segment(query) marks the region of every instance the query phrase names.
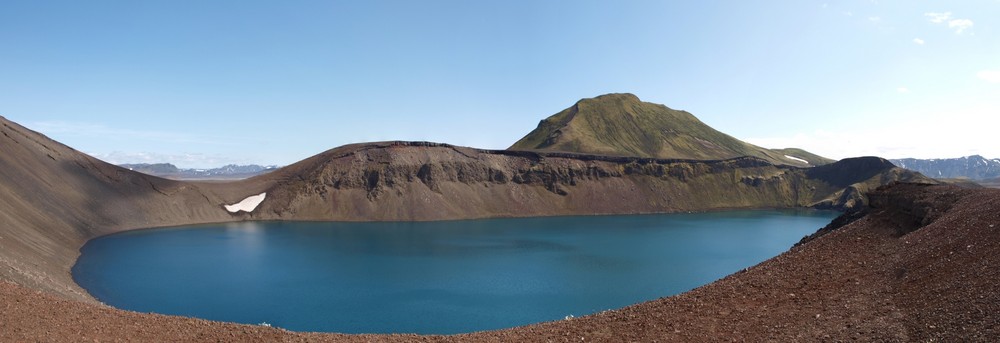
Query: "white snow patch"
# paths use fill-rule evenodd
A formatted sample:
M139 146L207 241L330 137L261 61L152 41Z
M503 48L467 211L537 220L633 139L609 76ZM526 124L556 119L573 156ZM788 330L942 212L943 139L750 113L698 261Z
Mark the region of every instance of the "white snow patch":
M809 162L803 159L796 157L788 155L784 155L784 157L789 159L793 160L807 164L809 164Z
M256 195L249 196L241 201L235 204L231 205L224 205L226 210L231 213L236 213L240 211L251 212L264 200L266 196L266 192Z

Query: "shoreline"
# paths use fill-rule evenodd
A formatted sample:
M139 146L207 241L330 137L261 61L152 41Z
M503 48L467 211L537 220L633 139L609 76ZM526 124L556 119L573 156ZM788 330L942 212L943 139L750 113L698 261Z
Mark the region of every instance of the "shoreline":
M799 341L866 339L880 341L921 341L934 340L991 341L1000 336L1000 286L993 282L1000 272L1000 190L965 190L942 186L898 185L876 193L872 213L856 221L762 263L685 293L582 317L499 330L447 336L390 335L351 335L291 332L280 329L126 311L99 305L61 299L46 293L7 283L0 284L0 320L14 329L0 331L0 341L16 341L58 338L65 341L129 339L150 340L203 341L207 340L388 342L407 341L451 342L456 341L580 341L625 341L760 340ZM919 223L902 236L897 231L913 222Z

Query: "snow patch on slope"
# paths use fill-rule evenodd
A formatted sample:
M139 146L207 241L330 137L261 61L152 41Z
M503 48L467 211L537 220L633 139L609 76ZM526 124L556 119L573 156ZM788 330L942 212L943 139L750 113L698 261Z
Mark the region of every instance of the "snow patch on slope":
M803 159L796 157L788 155L784 155L784 157L789 159L793 160L807 164L809 164L809 162Z
M249 196L241 201L235 204L231 205L224 205L225 209L231 213L236 213L240 211L244 211L250 213L264 200L266 196L266 192L256 195Z

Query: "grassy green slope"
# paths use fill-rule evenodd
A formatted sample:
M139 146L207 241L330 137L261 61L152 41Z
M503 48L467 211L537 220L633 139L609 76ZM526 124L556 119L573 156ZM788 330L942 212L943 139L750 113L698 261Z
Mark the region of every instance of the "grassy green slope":
M766 149L744 142L710 127L688 112L671 109L663 105L643 102L633 94L608 94L593 98L581 100L574 105L540 122L537 128L509 148L511 150L531 150L564 151L597 154L704 160L726 159L742 156L754 156L779 164L802 166L810 165L785 157L785 152ZM828 163L830 160L796 149L797 153L788 155L800 158L816 165Z

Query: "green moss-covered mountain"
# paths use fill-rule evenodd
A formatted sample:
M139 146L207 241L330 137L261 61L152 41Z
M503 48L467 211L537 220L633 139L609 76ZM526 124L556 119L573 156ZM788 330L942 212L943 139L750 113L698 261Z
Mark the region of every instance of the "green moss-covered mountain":
M634 94L609 94L578 101L575 105L541 121L536 129L511 146L509 150L532 150L573 152L595 154L631 156L672 159L718 160L746 156L758 157L773 163L797 166L812 166L829 164L832 160L798 149L771 150L750 144L718 131L705 124L688 112L670 109L666 106L642 101Z

